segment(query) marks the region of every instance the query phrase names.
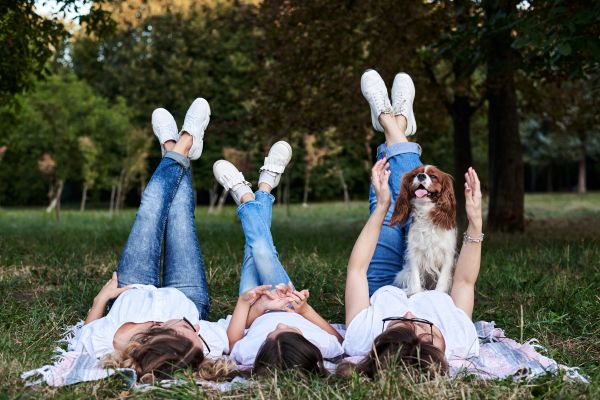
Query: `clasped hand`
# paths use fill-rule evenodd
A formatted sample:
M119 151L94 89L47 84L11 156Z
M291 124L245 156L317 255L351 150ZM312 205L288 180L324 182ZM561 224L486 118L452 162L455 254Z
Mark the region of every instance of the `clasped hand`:
M289 312L295 312L302 315L309 307L307 301L310 294L307 289L296 291L290 281L287 285L283 284L278 285L275 289L271 289L273 285L261 285L249 290L241 295L240 299L249 304L250 306L259 308L263 312L270 310L277 310Z

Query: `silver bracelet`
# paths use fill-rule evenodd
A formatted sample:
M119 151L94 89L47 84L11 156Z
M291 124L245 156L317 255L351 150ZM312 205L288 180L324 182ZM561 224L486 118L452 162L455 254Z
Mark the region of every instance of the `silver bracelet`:
M472 237L465 231L463 235L463 243L467 242L472 243L482 243L485 235L482 233L480 237Z

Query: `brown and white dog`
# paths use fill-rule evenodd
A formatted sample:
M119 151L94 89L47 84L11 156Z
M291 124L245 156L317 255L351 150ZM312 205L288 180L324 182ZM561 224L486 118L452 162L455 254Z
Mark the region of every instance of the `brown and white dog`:
M419 292L424 289L433 289L449 293L452 282L452 272L455 260L456 242L456 202L453 187L452 177L434 166L426 165L417 168L403 176L400 193L396 201L394 210L391 220L391 224L406 224L412 210L412 221L409 229L404 269L397 274L394 282L396 286L407 289L409 295Z

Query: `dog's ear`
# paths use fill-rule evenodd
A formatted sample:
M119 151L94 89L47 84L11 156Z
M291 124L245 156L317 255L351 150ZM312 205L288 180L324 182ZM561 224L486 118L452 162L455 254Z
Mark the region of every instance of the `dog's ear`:
M441 179L442 189L441 187L440 195L436 203L436 207L432 211L432 222L444 229L448 230L454 228L456 225L456 202L453 185L453 180L451 175L444 173L440 171L438 175Z
M394 210L389 224L393 225L400 224L405 225L407 221L410 214L410 197L411 193L410 188L410 184L413 178L413 172L409 172L403 175L400 192L396 200Z

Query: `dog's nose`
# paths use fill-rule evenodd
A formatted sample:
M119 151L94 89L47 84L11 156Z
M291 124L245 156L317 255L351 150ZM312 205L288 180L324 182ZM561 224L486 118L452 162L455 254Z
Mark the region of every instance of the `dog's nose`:
M423 181L426 180L427 177L426 174L422 173L418 173L420 174L417 174L417 178L419 181Z

